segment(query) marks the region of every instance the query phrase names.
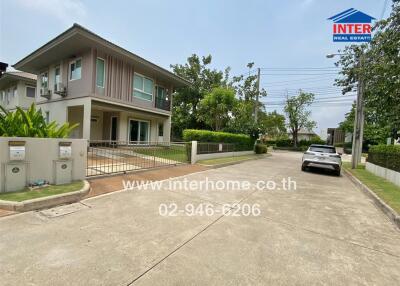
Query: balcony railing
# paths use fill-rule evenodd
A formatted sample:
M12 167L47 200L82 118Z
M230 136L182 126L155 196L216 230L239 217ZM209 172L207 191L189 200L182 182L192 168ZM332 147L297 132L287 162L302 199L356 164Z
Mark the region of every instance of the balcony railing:
M155 103L155 107L161 109L168 111L172 110L171 109L171 104L170 100L164 99L166 98L156 96Z

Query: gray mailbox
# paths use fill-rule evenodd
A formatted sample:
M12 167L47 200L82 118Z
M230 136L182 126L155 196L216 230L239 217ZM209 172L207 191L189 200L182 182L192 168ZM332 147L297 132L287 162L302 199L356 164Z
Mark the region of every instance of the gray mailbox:
M70 159L72 156L72 143L70 142L59 142L59 158L62 159Z
M25 159L25 141L9 141L9 157L10 161L24 161Z

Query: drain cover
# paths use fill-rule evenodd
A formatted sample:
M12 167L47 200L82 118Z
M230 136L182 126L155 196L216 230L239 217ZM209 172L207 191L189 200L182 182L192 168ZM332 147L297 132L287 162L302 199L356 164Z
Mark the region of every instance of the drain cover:
M73 203L75 204L64 205L45 210L39 211L40 214L48 218L53 218L70 214L89 208L90 207L86 205L81 203Z

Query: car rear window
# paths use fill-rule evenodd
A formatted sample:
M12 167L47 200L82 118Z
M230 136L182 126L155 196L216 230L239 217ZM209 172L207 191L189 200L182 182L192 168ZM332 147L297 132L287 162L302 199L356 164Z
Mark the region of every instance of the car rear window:
M336 153L335 148L329 147L315 147L311 146L310 149L310 151L314 152L325 153Z

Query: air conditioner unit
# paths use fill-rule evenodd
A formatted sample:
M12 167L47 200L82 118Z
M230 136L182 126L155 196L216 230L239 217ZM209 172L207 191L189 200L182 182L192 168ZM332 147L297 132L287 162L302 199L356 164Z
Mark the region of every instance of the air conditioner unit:
M62 96L66 96L66 88L63 83L59 82L55 84L55 91L54 91L55 93L60 95Z
M50 99L51 95L50 90L47 88L41 88L40 91L40 96L45 98Z

